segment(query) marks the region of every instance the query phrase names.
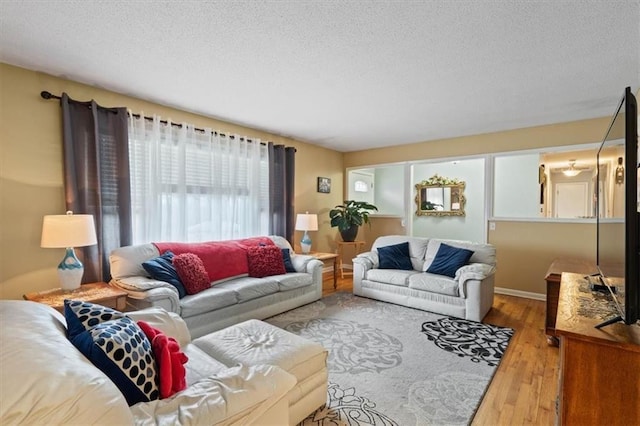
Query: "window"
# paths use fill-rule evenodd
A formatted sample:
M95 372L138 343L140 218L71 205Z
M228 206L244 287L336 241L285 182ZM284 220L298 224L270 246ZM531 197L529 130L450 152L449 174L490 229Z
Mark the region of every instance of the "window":
M190 242L231 239L268 234L269 178L268 149L257 140L249 142L240 138L217 134L208 129L197 131L190 124L179 127L161 123L157 116L152 120L132 117L129 128L129 138L134 244L156 241L186 241Z

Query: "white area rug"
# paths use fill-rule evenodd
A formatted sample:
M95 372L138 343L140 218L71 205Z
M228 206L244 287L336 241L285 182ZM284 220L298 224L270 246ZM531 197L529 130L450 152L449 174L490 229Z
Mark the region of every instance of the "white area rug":
M336 293L323 299L266 320L274 325L322 344L328 349L329 385L327 403L303 421L302 425L449 425L470 424L513 333L511 329L458 319L354 296L350 293Z

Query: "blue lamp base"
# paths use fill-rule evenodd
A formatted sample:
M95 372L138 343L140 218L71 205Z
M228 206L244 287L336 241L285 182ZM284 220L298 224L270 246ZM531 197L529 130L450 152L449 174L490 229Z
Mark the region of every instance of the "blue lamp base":
M311 246L312 242L307 232L306 230L301 241L301 250L303 254L309 254L311 250Z
M81 280L83 275L84 270L83 265L76 256L73 248L66 248L66 252L64 257L58 266L58 276L62 290L71 291L79 288L81 284Z

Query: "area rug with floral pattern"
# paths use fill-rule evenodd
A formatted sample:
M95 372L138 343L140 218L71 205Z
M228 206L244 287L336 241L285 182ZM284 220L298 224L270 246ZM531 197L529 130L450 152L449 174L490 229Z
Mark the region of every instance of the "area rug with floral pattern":
M329 352L328 362L329 380L327 403L305 419L301 425L335 426L392 425L447 425L470 424L477 409L514 332L512 329L445 316L392 304L355 296L350 293L335 293L318 301L270 318L266 322L322 344Z

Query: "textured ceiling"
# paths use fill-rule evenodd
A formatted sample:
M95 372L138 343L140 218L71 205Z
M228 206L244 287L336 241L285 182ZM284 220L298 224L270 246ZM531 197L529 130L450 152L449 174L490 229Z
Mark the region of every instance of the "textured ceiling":
M625 85L636 91L640 85L640 1L242 1L28 1L0 0L0 61L101 87L106 89L342 151L349 151L611 115Z

